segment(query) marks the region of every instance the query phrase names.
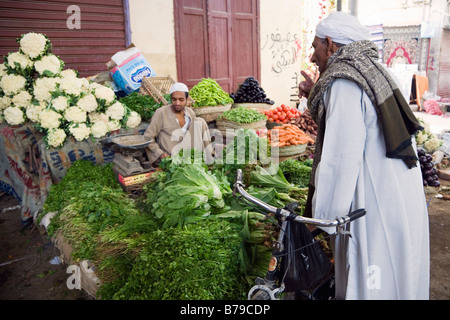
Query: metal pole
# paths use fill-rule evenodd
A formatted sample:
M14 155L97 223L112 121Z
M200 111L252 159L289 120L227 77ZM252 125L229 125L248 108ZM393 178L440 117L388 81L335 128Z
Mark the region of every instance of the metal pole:
M337 0L337 11L342 11L342 0Z
M353 15L357 17L358 5L358 0L349 0L349 14Z

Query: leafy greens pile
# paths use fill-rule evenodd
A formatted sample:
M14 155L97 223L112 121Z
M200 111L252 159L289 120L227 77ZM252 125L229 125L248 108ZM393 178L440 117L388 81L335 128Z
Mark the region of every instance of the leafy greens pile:
M143 121L147 121L153 117L154 113L158 108L162 106L162 102L160 103L156 102L152 96L148 95L143 95L138 92L134 92L120 99L120 102L127 106L130 109L138 113L141 117ZM166 100L170 102L170 95L165 95Z
M297 186L302 187L308 187L311 173L312 169L310 162L304 162L290 158L285 160L280 163L280 168L283 172L287 180Z
M253 123L258 121L267 120L266 116L259 112L258 111L241 106L238 106L240 107L234 108L224 112L220 117L220 119L224 118L230 121L238 123Z

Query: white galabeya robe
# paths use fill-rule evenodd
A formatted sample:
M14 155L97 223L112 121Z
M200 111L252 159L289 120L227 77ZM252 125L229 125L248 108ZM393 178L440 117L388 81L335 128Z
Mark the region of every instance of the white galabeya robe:
M364 217L353 222L348 226L351 236L340 234L335 239L336 299L429 299L429 228L427 206L423 186L420 165L410 170L402 160L387 158L383 134L375 109L367 95L354 83L348 80L338 79L331 85L324 98L326 110L326 128L321 159L315 179L316 190L313 199L313 217L323 219L333 219L337 216L343 216L356 209L365 208L367 212ZM334 233L336 229L324 228L329 233Z

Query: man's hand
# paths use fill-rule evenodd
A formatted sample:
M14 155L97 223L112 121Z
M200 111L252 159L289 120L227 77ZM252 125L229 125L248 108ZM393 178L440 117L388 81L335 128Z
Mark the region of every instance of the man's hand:
M314 84L314 82L312 79L306 72L302 71L301 72L302 76L306 79L300 83L299 86L299 93L298 95L300 99L303 97L308 98L309 96L309 94Z
M164 152L160 157L160 159L162 159L170 156L168 153Z

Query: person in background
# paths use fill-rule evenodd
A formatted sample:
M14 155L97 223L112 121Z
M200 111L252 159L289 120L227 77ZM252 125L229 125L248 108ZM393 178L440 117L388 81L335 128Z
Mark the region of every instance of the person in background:
M143 134L153 140L146 149L147 156L150 162L155 166L164 158L183 150L194 149L203 150L210 144L211 140L207 124L205 120L196 116L193 110L187 106L189 91L188 87L182 83L174 83L170 90L171 100L171 104L158 108L155 112L148 127Z
M414 136L422 128L412 112L401 91L384 66L378 62L378 50L375 44L369 40L369 33L354 16L341 12L334 12L317 25L313 44L314 52L310 60L318 66L320 76L316 82L302 73L305 79L299 86L299 96L308 98L308 107L319 128L317 137L307 205L305 215L320 219L333 219L363 207L367 212L365 216L350 223L345 232L333 235L333 250L335 262L336 290L336 299L429 299L429 225L427 208ZM330 234L336 233L336 229L322 228Z

